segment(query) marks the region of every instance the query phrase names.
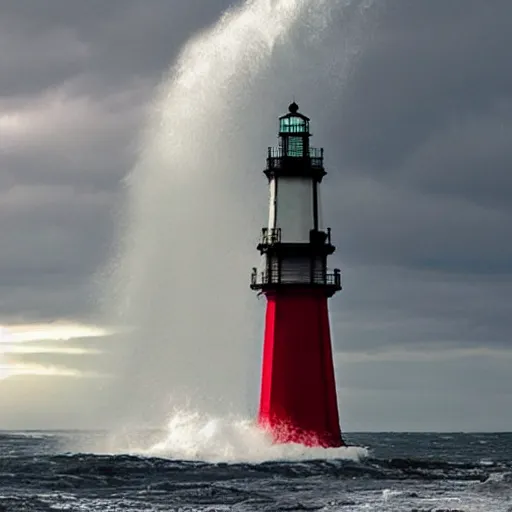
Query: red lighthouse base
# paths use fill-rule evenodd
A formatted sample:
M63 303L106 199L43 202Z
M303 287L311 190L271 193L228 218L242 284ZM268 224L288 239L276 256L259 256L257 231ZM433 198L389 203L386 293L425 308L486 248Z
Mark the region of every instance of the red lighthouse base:
M340 431L331 345L327 299L325 293L309 289L302 290L290 290L267 293L267 305L260 405L258 422L261 426L271 431L275 441L279 443L300 443L308 446L337 447L344 445Z

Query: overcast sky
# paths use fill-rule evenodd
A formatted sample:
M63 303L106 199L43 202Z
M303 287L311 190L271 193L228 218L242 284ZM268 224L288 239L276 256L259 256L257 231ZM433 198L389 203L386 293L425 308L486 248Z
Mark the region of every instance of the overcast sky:
M332 263L343 269L344 291L330 302L342 426L348 430L512 430L512 237L512 70L510 63L512 5L509 0L375 0L373 7L335 14L321 41L304 43L307 49L280 41L265 72L245 89L252 99L253 127L239 130L236 140L261 157L247 168L263 169L266 147L275 139L276 121L294 95L304 112L313 119L314 144L325 148L329 174L322 187L326 224L331 225L337 250ZM135 165L148 109L161 82L187 40L214 23L233 2L226 0L0 0L0 324L5 326L4 340L10 347L0 364L0 427L29 428L96 426L99 417L89 413L103 387L100 351L112 350L112 341L85 337L89 331L76 325L97 326L102 316L96 288L112 251L123 193L122 180ZM266 179L262 175L232 184L237 203L244 205L244 193L266 200ZM39 332L36 340L12 340L14 325L23 332ZM68 336L47 331L51 322L66 322ZM258 365L247 376L257 394ZM258 257L253 247L254 259L245 261L248 276ZM246 301L255 300L246 284ZM245 221L241 208L238 223ZM77 338L64 343L62 337Z

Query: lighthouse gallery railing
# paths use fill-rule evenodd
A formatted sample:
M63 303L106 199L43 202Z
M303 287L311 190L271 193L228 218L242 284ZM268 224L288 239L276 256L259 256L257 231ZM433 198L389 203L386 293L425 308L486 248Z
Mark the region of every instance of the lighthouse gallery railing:
M268 169L279 169L283 167L284 162L291 160L301 160L310 163L312 169L323 169L323 164L324 152L323 148L309 148L307 155L299 156L287 153L284 148L269 147L268 150L267 165Z
M272 245L277 244L282 242L282 232L281 228L270 228L266 227L262 229L261 240L261 244L266 245ZM324 244L331 245L331 228L329 227L324 231L310 230L310 242L318 244Z
M255 286L260 285L285 284L306 285L323 285L341 288L341 271L335 268L333 272L314 271L308 275L306 275L299 277L294 272L289 275L285 273L274 273L262 272L258 273L257 269L253 267L253 271L251 275L251 284Z

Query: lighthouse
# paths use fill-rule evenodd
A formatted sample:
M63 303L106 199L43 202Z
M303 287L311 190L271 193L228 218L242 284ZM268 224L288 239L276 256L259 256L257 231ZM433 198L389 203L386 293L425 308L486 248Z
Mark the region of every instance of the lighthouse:
M327 257L336 251L331 242L331 230L322 226L319 188L326 173L323 162L323 150L310 147L310 119L299 112L299 106L295 102L290 105L287 114L279 118L279 146L268 150L267 164L264 173L268 179L270 200L268 226L264 228L257 248L263 258L260 270L253 268L251 288L265 295L267 299L258 424L269 431L276 443L297 443L309 446L336 447L344 445L340 430L329 323L328 299L341 289L341 275L339 269L327 270Z

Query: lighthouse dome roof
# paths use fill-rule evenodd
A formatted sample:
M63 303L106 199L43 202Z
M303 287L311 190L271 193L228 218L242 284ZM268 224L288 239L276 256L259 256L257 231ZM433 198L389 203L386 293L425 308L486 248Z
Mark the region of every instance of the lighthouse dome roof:
M298 104L294 101L289 106L289 112L293 114L295 114L298 112L299 108Z
M300 118L306 121L307 121L311 120L306 116L299 112L299 105L294 101L289 105L288 109L288 113L280 117L280 119L289 118L293 117Z

